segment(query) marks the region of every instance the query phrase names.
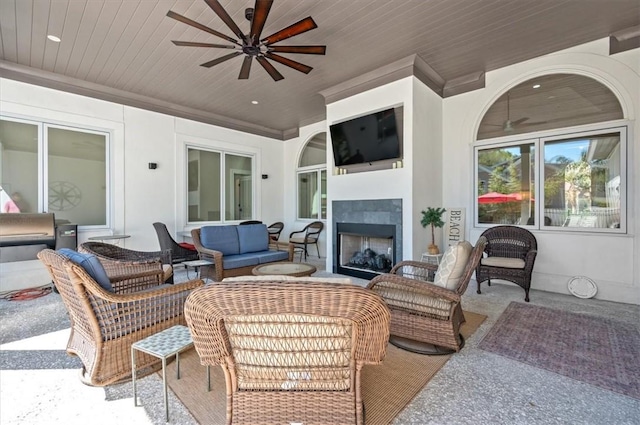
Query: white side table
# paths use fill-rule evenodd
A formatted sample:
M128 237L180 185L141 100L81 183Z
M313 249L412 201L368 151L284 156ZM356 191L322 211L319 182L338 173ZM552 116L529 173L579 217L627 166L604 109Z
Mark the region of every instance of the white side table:
M200 268L203 267L210 266L214 265L214 262L207 260L195 260L191 261L186 261L180 264L183 264L187 270L187 279L189 279L189 268L194 268L196 273L196 278L200 278L201 274L199 272Z
M421 259L420 261L429 263L439 265L443 255L442 253L436 254L430 254L426 252L422 254Z
M181 325L177 325L136 342L131 346L132 376L134 406L137 406L136 369L136 361L135 350L141 351L158 358L162 359L162 371L164 391L164 400L166 421L169 422L166 370L167 359L175 354L176 358L176 371L177 379L180 379L179 357L179 353L194 346L188 327Z

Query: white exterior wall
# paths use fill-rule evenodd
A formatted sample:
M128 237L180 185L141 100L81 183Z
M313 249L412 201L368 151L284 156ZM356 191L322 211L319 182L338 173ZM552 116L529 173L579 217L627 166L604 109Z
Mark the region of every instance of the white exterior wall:
M327 161L328 167L328 223L332 222L332 202L338 200L401 199L403 206L403 259L411 259L418 258L428 244L427 231L420 226L420 211L428 206L436 206L441 204L441 147L441 99L414 77L408 77L327 105L327 133L332 123L342 121L376 111L394 107L403 106L403 168L387 169L338 175L333 175L334 163L330 137L328 137ZM332 247L333 230L329 229L326 236L326 246ZM327 269L331 270L333 252L327 252ZM426 118L417 119L418 114Z
M283 193L284 197L284 216L275 221L281 221L285 224L280 237L280 241L284 241L288 240L289 234L294 231L302 230L306 225L315 220L311 219L297 220L297 178L296 171L304 148L307 143L315 134L329 131L325 120L309 125L300 128L298 137L285 141L284 158L284 165L281 169L283 175L284 189ZM322 257L325 257L327 252L327 230L326 225L327 221L323 219L325 227L319 238L318 247ZM330 141L327 135L327 162L332 158ZM329 161L327 173L331 173L331 167ZM311 248L310 254L315 255L315 248ZM328 183L328 191L330 191L329 180Z
M132 236L120 244L136 250L158 250L159 246L152 222L163 221L171 232L187 230L186 221L184 142L188 141L203 147L221 148L237 152L255 154L256 187L254 193L255 217L269 224L283 218L283 165L284 143L280 141L104 101L6 79L0 79L0 115L106 131L111 135L111 166L109 176L111 183L111 227L103 229L79 232L78 243L86 241L88 237L109 233L127 233ZM152 171L148 168L148 162L158 162L158 168ZM268 174L269 178L263 181L260 174Z
M495 100L509 88L537 76L552 73L577 73L596 79L611 89L618 97L622 105L625 118L629 120L627 167L628 198L627 235L583 234L566 234L548 231L533 231L539 244L531 288L568 294L567 283L572 276L581 275L592 278L599 288L596 298L636 304L640 304L640 239L637 234L640 227L640 183L637 171L640 167L640 147L638 141L640 123L637 116L640 109L640 48L612 56L608 56L608 40L604 39L487 73L484 89L444 99L443 136L443 197L445 206L461 206L467 208L468 238L473 244L485 228L473 228L474 189L473 144L482 116Z

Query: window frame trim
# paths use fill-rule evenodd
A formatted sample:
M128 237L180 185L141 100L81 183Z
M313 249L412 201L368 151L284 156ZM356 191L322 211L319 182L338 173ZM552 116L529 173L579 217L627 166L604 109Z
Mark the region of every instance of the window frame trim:
M182 147L177 149L181 153L180 157L176 157L176 163L178 167L182 167L182 182L176 182L178 193L177 199L182 199L181 205L178 208L182 215L182 219L178 218L180 223L181 220L183 229L190 229L208 225L221 225L238 224L244 220L225 220L225 209L226 203L225 199L227 178L225 170L226 164L226 155L232 155L248 157L252 160L251 170L252 174L252 219L260 220L256 213L260 210L258 193L261 189L261 181L257 178L259 167L259 151L248 146L245 151L237 149L237 146L200 138L194 137L187 135L178 135ZM219 221L189 221L188 206L188 153L189 149L201 150L220 154L220 170L221 178L220 183L221 187L220 196L221 213Z
M0 113L0 120L15 122L37 126L37 132L38 136L37 145L38 150L37 154L38 174L37 178L38 184L38 212L50 212L48 206L48 138L47 129L52 128L105 135L105 170L106 200L105 211L106 217L104 225L78 225L78 231L85 231L92 232L112 229L115 222L114 176L115 158L114 153L115 145L113 128L106 128L94 125L74 122L68 122L46 119L44 117L16 115L9 113Z
M620 163L621 190L624 194L620 200L620 228L601 228L579 227L547 226L539 220L544 213L537 204L534 210L535 225L518 224L514 225L536 231L546 231L555 233L580 234L628 235L628 217L627 210L630 203L631 190L633 189L629 180L628 163L630 144L630 140L632 133L632 123L627 119L605 122L595 123L552 130L546 130L539 132L525 133L491 139L476 140L472 145L473 165L472 203L473 219L473 226L480 229L484 229L496 226L498 223L478 223L478 216L479 212L477 199L478 177L478 152L483 149L502 147L512 147L529 142L534 143L535 153L535 174L536 178L534 190L535 199L543 199L544 191L540 182L544 177L543 154L545 142L620 131L621 156Z

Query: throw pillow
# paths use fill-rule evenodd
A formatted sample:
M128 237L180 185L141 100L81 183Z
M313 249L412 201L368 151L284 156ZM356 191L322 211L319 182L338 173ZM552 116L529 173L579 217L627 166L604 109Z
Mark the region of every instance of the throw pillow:
M104 268L96 256L92 254L88 254L80 253L71 249L65 248L56 251L60 254L67 258L74 263L80 266L104 289L110 292L113 292L113 288L109 278Z
M180 245L181 247L189 250L196 251L195 245L190 243L182 242L183 243L178 243L179 247Z
M468 260L473 248L467 240L448 247L443 256L434 279L434 284L450 290L456 290L458 286Z

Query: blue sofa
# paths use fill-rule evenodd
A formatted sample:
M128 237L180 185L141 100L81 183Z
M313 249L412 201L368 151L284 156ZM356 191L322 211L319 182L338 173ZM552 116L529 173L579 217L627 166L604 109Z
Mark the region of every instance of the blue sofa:
M252 275L252 269L261 264L293 260L294 245L290 244L278 244L270 241L267 226L263 224L204 226L199 229L192 229L193 241L201 259L213 261L214 265L201 268L201 278L210 278L215 281L220 281L226 277L248 275Z

